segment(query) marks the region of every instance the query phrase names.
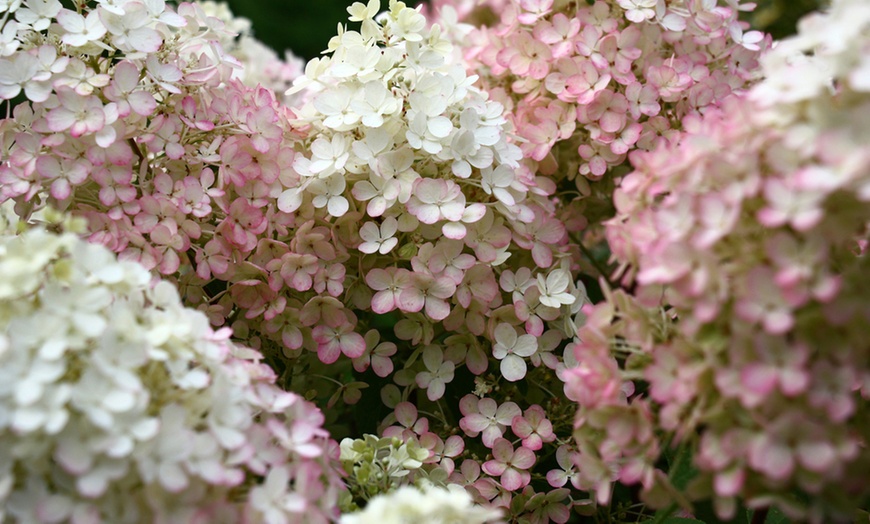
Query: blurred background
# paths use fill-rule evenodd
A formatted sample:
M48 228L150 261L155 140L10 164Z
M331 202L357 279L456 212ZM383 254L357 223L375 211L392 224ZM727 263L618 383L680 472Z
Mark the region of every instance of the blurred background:
M336 25L347 20L346 8L355 0L226 0L235 15L247 17L252 21L254 36L282 54L285 49L290 49L297 55L307 60L316 56L326 47L328 41L336 32ZM754 27L772 33L777 39L794 33L797 21L800 17L824 4L824 0L759 0L757 9L746 17ZM382 6L385 10L389 0L382 0ZM410 4L415 4L414 0L405 0Z

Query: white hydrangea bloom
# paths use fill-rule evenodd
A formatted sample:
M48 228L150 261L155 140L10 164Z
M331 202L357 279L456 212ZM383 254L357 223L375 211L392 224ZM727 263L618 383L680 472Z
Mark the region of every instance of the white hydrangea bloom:
M404 486L391 493L377 496L370 501L364 510L355 513L342 515L340 524L402 524L413 522L432 524L481 524L498 520L502 514L498 509L486 508L473 504L471 497L462 487L451 485L447 488L431 486L422 490L411 486Z
M299 154L293 166L300 176L296 186L287 188L278 205L286 212L307 201L317 209L334 204L328 212L337 218L347 209L333 189L345 191L345 198L365 202L366 213L373 218L401 217L417 186L416 179L445 179L459 184L463 193L485 201L511 222L529 217L533 180L518 173L521 151L510 140L503 105L488 99L488 95L473 85L477 77L467 75L452 47L436 24L428 28L419 8L414 10L401 2L390 0L389 11L376 15L380 2L373 0L365 4L357 3L348 8L351 21L362 21L360 32L341 29L328 45L331 55L311 61L288 94L304 91L307 102L294 111L300 127L309 129L308 157ZM311 176L323 179L338 174L347 182L344 188L334 181L327 192L324 183L310 183ZM449 223L443 234L464 237L466 227Z
M253 351L235 347L227 339L228 331L213 332L204 313L183 307L175 288L167 282L152 283L151 273L137 263L119 260L103 246L89 244L72 233L58 234L37 226L17 233L5 212L0 213L0 338L0 522L9 517L13 522L214 522L218 509L223 521L270 522L327 522L334 517L339 482L325 450L328 443L320 412L297 396L271 385L274 375ZM278 442L280 453L259 456L256 444L266 438ZM281 505L264 506L263 491L282 493ZM284 443L291 422L303 437ZM233 487L250 487L250 497L230 493Z

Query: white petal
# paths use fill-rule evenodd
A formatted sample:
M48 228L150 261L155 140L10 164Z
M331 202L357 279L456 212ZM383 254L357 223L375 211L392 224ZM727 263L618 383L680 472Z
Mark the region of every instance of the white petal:
M501 361L500 368L502 374L505 379L511 382L514 382L522 379L526 375L527 367L526 363L521 357L514 355L508 355Z

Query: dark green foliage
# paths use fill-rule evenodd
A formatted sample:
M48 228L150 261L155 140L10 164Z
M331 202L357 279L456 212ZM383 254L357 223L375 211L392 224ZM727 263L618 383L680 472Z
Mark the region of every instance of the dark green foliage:
M248 18L252 21L254 36L282 54L285 49L290 49L297 55L306 59L314 58L325 48L328 41L335 33L337 24L347 19L346 7L353 3L353 0L318 0L314 1L296 0L227 0L229 5L234 14Z
M757 8L748 18L754 28L770 33L774 39L781 39L795 33L798 20L809 12L822 8L829 3L824 0L759 0Z

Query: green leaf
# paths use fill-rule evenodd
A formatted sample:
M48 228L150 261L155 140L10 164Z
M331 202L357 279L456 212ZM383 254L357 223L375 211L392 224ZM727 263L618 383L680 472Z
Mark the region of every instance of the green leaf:
M692 453L689 446L683 446L675 451L671 450L666 456L669 466L669 470L668 475L673 485L679 490L684 490L688 484L698 473L697 469L693 466Z
M764 524L790 524L791 521L780 511L776 507L771 507Z

